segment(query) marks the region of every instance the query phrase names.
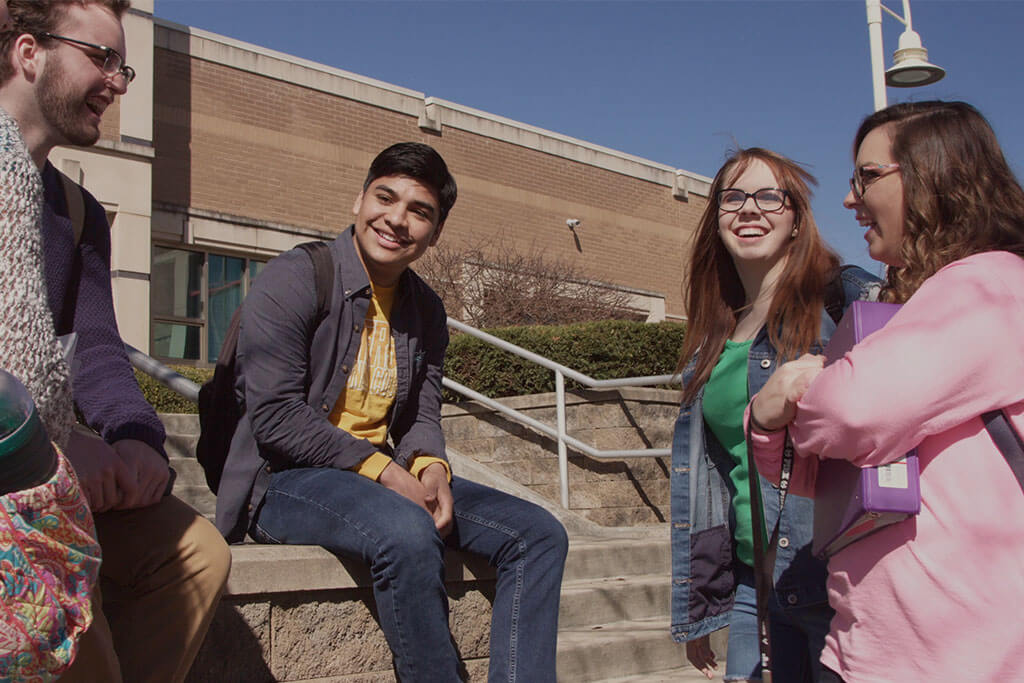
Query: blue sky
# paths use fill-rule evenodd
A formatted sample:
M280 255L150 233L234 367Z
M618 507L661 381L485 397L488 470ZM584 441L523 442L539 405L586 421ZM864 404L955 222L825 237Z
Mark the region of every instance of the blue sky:
M851 171L851 140L859 121L873 109L865 3L861 0L570 1L418 0L155 0L157 16L306 58L693 172L714 176L729 147L766 146L806 164L819 181L814 207L818 223L845 260L879 270L867 256L861 230L841 204ZM912 0L913 24L934 62L947 70L947 77L935 85L911 89L888 89L889 103L913 99L964 99L988 116L1018 177L1024 176L1024 127L1022 123L1024 55L1019 42L1024 23L1024 3L1016 0ZM903 25L887 15L883 18L886 65L890 65ZM900 0L884 3L900 12Z

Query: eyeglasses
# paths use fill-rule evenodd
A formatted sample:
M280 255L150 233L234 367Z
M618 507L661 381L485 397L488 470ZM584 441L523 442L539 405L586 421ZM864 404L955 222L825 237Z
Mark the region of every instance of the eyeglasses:
M892 163L884 164L874 163L861 166L854 169L854 173L850 180L850 185L855 197L859 200L862 199L866 188L881 178L899 168L899 163Z
M717 198L719 209L725 212L737 212L743 208L748 198L753 198L756 206L763 212L776 212L784 207L788 192L777 188L763 188L751 193L735 188L727 188L718 191Z
M119 75L124 78L126 86L134 80L136 73L132 67L125 64L123 56L113 48L59 35L43 32L37 37L45 37L61 41L78 46L88 47L103 52L102 58L97 55L90 55L100 67L104 74L110 77Z

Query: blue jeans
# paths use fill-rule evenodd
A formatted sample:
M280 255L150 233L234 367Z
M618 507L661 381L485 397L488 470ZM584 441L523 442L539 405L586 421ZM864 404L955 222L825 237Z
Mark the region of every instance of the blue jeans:
M822 668L819 659L829 627L832 612L827 604L785 609L774 594L769 602L769 622L771 646L772 679L789 683L814 683L822 676ZM737 583L736 597L729 621L729 634L725 680L761 680L761 672L755 588L753 570L737 561L735 571Z
M380 626L393 653L396 671L400 681L459 681L459 659L448 628L448 604L443 577L443 554L445 546L484 556L497 572L496 592L492 608L489 682L554 682L558 610L562 575L568 542L564 527L544 509L515 497L461 478L453 480L454 520L452 533L442 541L428 512L376 482L350 471L324 468L298 468L275 473L250 532L259 542L320 545L339 556L365 561L370 567Z

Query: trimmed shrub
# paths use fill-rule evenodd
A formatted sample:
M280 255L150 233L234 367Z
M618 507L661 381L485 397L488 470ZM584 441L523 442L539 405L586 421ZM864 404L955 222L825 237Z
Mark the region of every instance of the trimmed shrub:
M652 324L629 321L603 321L568 325L511 327L486 330L491 334L596 379L608 379L637 376L670 374L674 371L686 326L678 322ZM446 356L445 367L446 376L483 394L493 398L551 392L555 390L554 372L464 334L453 334ZM136 376L146 398L160 413L197 413L196 405L136 370ZM174 370L201 385L212 377L212 368L172 366ZM445 401L459 401L462 397L445 391ZM581 388L577 383L567 380L567 389Z
M508 327L488 330L493 335L596 379L609 379L636 376L671 374L675 368L685 329L682 323L664 323L652 324L628 321L605 321L555 326ZM493 398L555 391L555 377L552 371L508 353L468 335L453 335L446 357L445 376ZM580 388L576 382L567 381L567 388ZM457 397L446 396L447 400L461 400Z
M160 413L189 413L194 414L198 412L197 405L163 385L154 379L135 369L134 373L145 398ZM190 366L176 366L172 365L171 368L177 372L200 385L212 378L213 368L198 368Z

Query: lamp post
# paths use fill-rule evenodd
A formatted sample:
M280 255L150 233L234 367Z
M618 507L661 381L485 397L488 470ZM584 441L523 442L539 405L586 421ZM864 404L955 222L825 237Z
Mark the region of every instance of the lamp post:
M902 0L903 8L903 17L883 5L880 0L866 0L867 19L869 34L875 112L887 106L886 85L894 87L914 87L926 85L936 82L945 76L945 70L927 61L927 51L922 45L919 34L912 29L912 25L909 0ZM882 35L882 14L883 10L905 25L905 30L900 36L898 49L894 52L893 65L890 69L884 70Z

